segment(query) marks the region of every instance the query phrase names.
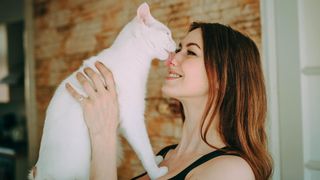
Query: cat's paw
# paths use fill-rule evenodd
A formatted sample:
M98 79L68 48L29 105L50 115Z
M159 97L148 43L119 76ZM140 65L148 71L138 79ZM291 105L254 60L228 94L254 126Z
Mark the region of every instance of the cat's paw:
M160 155L159 155L155 157L155 161L158 166L163 160L163 157Z
M168 168L164 166L160 167L159 167L157 171L150 174L148 172L148 174L151 179L151 180L155 180L162 176L163 176L168 173Z

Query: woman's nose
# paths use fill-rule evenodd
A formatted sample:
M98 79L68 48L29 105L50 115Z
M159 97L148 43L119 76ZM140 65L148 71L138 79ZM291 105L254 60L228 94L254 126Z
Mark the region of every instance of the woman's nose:
M175 53L169 53L169 55L168 59L167 59L165 64L167 65L165 66L170 66L175 65L173 61L174 61L174 59Z

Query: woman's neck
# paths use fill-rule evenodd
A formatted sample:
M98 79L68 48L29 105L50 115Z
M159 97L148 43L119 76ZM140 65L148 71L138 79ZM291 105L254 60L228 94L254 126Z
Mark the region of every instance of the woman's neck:
M183 105L185 116L185 120L183 126L182 132L182 136L178 146L175 152L175 156L182 156L188 154L202 154L210 152L214 149L206 144L201 137L201 132L202 116L204 112L206 104L206 97L201 98L183 100L181 101ZM219 148L226 146L225 145L222 140L218 133L217 126L217 118L213 120L212 124L209 129L207 136L207 140L210 144L215 146ZM206 125L205 123L203 129L205 129ZM208 120L204 121L208 123Z

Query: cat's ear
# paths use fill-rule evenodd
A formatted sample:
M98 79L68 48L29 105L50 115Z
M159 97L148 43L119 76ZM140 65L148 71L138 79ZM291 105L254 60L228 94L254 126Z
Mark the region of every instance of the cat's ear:
M142 23L146 24L144 25L148 25L152 22L153 18L150 12L150 9L147 3L146 2L142 4L138 7L137 14L138 20Z

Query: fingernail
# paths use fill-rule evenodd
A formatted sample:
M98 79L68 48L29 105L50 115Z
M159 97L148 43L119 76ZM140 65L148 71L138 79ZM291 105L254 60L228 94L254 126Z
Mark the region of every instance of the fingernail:
M78 72L77 71L76 76L78 79L81 78L81 74L82 73Z
M84 72L87 76L88 74L89 73L91 69L87 67L85 69L84 67Z
M100 61L96 61L96 65L103 65Z

